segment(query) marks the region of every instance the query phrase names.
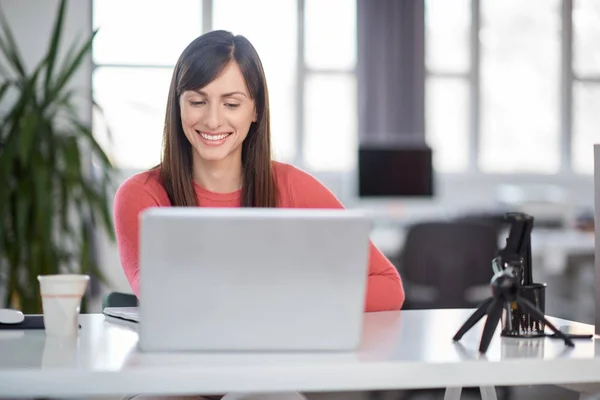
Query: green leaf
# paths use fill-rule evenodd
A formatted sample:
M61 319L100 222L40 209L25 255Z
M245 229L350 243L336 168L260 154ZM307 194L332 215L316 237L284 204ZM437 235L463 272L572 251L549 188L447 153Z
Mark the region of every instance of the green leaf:
M12 81L6 81L1 83L0 86L0 101L1 101L5 94L11 86Z
M25 114L20 121L19 134L19 153L21 162L24 164L28 163L30 154L32 149L32 145L35 139L38 128L38 115L31 113L33 114Z
M46 65L45 86L47 92L49 88L57 57L60 40L62 31L65 12L66 6L66 0L61 0L56 18L53 29L47 54L45 58L46 60Z
M68 59L64 62L56 80L46 93L45 104L47 104L55 100L60 94L76 70L80 67L82 62L91 50L93 41L97 32L97 30L92 33L92 35L82 46L72 59Z
M0 38L0 49L2 52L4 57L11 65L21 77L25 76L24 64L21 59L15 40L2 8L0 8L0 27L5 38Z
M82 179L80 175L82 166L81 161L80 154L80 150L78 145L77 138L72 136L64 138L63 142L63 146L65 167L65 172L70 176L77 177L78 179Z
M21 249L25 247L27 242L27 229L29 222L29 209L31 201L27 193L26 181L20 181L16 198L13 200L16 204L16 210L14 230L17 241L17 248Z

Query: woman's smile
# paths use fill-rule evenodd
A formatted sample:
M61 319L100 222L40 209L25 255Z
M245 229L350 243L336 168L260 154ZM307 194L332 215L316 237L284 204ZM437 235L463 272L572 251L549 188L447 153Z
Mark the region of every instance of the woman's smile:
M232 132L208 132L196 130L196 132L199 136L203 144L210 146L218 146L224 143L232 134Z

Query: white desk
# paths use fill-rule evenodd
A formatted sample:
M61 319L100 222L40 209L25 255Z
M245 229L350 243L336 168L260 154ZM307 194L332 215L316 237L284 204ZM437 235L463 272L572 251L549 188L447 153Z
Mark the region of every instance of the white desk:
M356 390L513 385L530 384L574 384L588 382L600 382L600 348L596 340L579 340L574 349L566 348L562 341L548 338L523 340L494 337L486 356L478 356L477 349L484 319L468 332L458 345L451 338L473 310L432 310L376 313L366 315L363 345L357 352L348 353L244 354L143 354L136 349L137 335L134 329L105 321L103 315L82 315L80 338L70 345L46 339L44 331L0 331L0 397L16 397L107 396L141 393L149 394L222 393L233 391L351 391ZM593 326L574 324L583 330L593 332ZM553 320L560 325L567 321Z

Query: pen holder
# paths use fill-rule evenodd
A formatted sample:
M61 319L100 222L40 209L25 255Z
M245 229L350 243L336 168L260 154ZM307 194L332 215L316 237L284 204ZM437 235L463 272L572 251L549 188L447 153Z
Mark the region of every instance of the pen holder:
M545 323L536 320L514 302L506 306L502 314L502 327L501 336L524 338L530 338L541 337L545 335ZM535 283L530 285L521 286L519 290L520 295L531 303L545 315L545 290L547 285L544 283Z

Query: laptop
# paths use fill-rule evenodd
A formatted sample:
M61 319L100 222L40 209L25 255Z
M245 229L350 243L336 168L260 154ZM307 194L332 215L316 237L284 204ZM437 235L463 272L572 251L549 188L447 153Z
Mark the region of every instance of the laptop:
M139 347L142 351L345 351L356 349L360 344L368 273L370 221L362 212L351 210L262 208L230 208L164 207L147 209L142 213L140 223L140 272Z

